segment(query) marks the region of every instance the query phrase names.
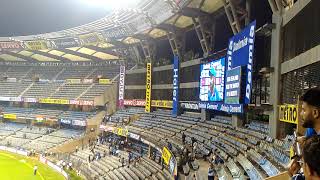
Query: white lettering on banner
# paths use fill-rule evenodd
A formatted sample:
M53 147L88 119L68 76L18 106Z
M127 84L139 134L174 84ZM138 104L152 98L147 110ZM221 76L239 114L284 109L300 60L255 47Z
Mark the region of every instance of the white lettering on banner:
M190 103L181 103L181 107L187 109L198 110L199 109L199 105L198 104Z
M230 112L233 113L241 113L242 111L240 106L236 107L231 106L230 108Z
M129 132L129 137L134 139L139 140L140 136L136 134L132 133Z
M178 86L178 82L177 84L178 79L177 81L178 75L178 69L174 69L174 74L173 79L174 77L173 82L173 101L177 101L176 97Z
M123 102L122 102L124 99L124 92L125 76L125 66L121 66L120 69L120 75L119 90L119 99L118 97L120 107L122 107L123 106Z
M253 46L254 40L255 26L251 26L250 30L249 47L249 58L247 67L248 73L247 71L248 75L246 88L246 98L249 99L250 99L251 93L251 88L252 74L252 70L253 54L253 48L254 48Z
M228 69L229 71L232 67L232 55L233 51L232 53L233 46L231 45L233 45L233 41L230 41L229 44L229 46L227 54L229 55L228 58Z
M207 109L218 110L218 105L216 104L207 104Z
M199 108L204 109L208 108L207 107L207 104L205 103L199 103Z
M234 52L246 46L247 46L248 42L248 40L246 36L244 39L237 41L239 42L234 42L233 47L233 52Z

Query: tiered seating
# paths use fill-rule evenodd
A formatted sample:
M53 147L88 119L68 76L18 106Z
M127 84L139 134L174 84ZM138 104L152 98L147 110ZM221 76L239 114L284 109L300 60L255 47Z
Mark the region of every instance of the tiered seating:
M32 83L28 82L0 82L0 95L3 97L18 97L23 91L24 90Z
M173 153L181 144L181 133L185 132L187 144L191 144L191 137L195 138L198 143L198 149L196 153L205 156L214 151L216 155L223 159L225 163L222 169L218 172L221 176L237 178L244 176L244 171L252 179L263 179L269 176L275 175L284 170L289 161L289 156L288 151L293 142L293 136L288 136L283 140L275 140L269 137L265 133L268 128L265 124L254 122L247 126L242 128L236 128L232 126L232 122L230 117L222 117L218 116L206 121L200 121L198 114L184 114L176 118L172 118L170 111L156 111L148 114L142 114L139 120L133 122L127 127L129 131L139 134L160 147L166 145L164 140L167 139L174 145ZM118 118L122 113L118 112ZM245 128L250 126L252 128Z
M82 66L75 67L66 67L64 71L55 79L59 80L72 79L82 79L89 75L90 72L92 72L94 67L83 66Z
M41 66L39 67L34 67L32 68L32 72L28 74L25 78L26 79L32 79L34 77L38 77L39 79L48 80L53 80L54 77L65 68L57 66L54 67L42 66Z
M58 89L62 84L63 83L53 82L47 82L41 83L43 82L37 82L39 83L34 83L23 95L23 97L34 98L44 98L48 97Z
M29 72L31 68L30 66L16 66L9 68L4 74L6 77L11 78L17 78L18 81L20 79L27 75L27 72Z
M268 134L269 130L269 125L266 123L259 122L255 121L251 122L250 124L246 125L248 129L251 129L255 131L261 132L267 134Z
M110 85L98 84L94 84L94 85L78 99L83 100L88 100L95 99L93 98L101 95L106 91L106 90L109 86Z
M54 93L51 97L51 98L64 99L75 99L79 97L80 95L81 94L90 87L90 84L65 84L65 85L60 87L59 90Z
M111 116L110 121L110 122L117 123L122 123L124 118L125 119L126 119L133 115L140 114L142 114L144 111L144 109L140 108L130 108L122 110L116 112L116 113Z
M71 159L74 163L81 164L80 168L84 175L89 179L93 179L98 177L99 180L117 179L122 180L133 179L131 180L147 179L151 179L164 180L171 179L170 173L166 170L163 171L160 165L149 159L144 157L140 162L135 165L133 164L122 167L122 165L120 162L120 158L115 156L110 156L108 155L98 160L95 160L88 165L87 162L88 157L93 154L87 149L76 152L71 155ZM97 145L95 151L100 153L105 152L109 153L109 148L104 145ZM128 152L120 151L121 156L125 158L125 162L127 162Z
M114 78L118 73L119 75L119 68L121 68L117 65L109 65L111 66L103 67L99 67L95 69L93 73L89 76L89 79L91 79L95 78L99 76L110 79Z
M36 127L28 127L24 124L8 123L0 123L0 145L11 146L24 149L31 150L35 150L40 152L44 152L48 149L64 143L75 138L77 138L83 135L83 131L79 130L73 130L65 129L55 130L50 128Z

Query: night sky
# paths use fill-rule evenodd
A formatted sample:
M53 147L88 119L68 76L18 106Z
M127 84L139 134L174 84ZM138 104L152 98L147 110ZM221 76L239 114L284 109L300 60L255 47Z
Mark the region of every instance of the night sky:
M56 31L63 30L69 28L74 27L88 23L106 16L111 12L107 8L96 6L89 6L81 0L0 0L0 37L13 36L17 36L37 34Z

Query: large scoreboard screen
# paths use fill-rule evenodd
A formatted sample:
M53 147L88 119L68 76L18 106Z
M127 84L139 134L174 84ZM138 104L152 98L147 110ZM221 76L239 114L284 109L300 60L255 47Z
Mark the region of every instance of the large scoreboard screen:
M207 101L212 102L223 101L224 99L224 94L225 88L224 90L225 80L225 58L221 58L221 59L214 60L208 63L204 64L201 65L200 70L201 73L200 78L200 93L199 98L200 96L200 101Z

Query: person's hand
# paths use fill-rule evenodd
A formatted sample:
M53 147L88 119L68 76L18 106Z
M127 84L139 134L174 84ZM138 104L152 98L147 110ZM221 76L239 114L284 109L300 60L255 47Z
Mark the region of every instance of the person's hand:
M303 144L303 143L306 139L306 137L304 136L299 136L301 137L297 137L297 141L299 144Z
M288 166L288 171L291 176L292 176L298 173L301 168L300 164L298 162L298 158L293 158L295 159L292 159Z

